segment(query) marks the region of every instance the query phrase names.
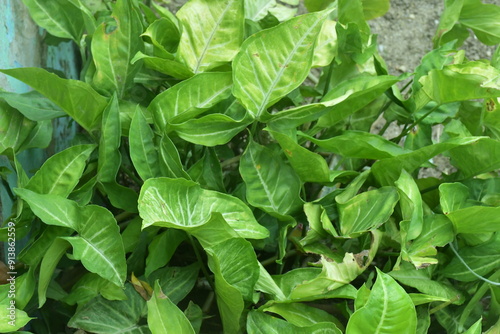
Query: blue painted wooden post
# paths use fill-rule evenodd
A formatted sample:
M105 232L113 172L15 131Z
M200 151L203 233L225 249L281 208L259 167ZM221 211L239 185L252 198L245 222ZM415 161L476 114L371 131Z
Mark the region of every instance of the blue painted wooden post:
M32 21L26 8L20 0L0 0L0 68L37 67L52 68L64 72L68 78L78 78L78 70L75 65L75 45L71 42L61 43L57 46L44 46L43 41L43 31ZM76 132L76 124L67 118L60 118L53 121L54 129L54 138L50 147L46 150L36 149L30 149L23 152L19 155L19 160L30 177L47 157L69 146L71 140ZM19 81L0 73L0 87L7 91L21 93L31 91L30 87ZM3 221L11 215L12 201L4 188L0 185L0 215ZM16 177L13 173L9 175L8 182L11 187L16 187ZM0 156L0 166L10 167L8 159L4 156ZM23 243L18 243L17 251L21 250Z

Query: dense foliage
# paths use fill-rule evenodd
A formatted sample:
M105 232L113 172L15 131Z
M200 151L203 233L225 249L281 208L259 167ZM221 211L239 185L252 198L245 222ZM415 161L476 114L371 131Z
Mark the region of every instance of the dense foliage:
M457 49L471 33L488 46L500 43L500 7L475 0L448 1L434 39L435 46L412 73L390 76L366 21L386 13L389 0L304 1L309 13L296 17L298 0L190 0L175 15L155 1L121 0L23 0L35 22L56 40L73 40L80 50L82 63L81 80L70 80L39 67L0 70L34 88L29 94L0 93L0 151L11 160L11 168L0 169L3 179L9 172L17 174L17 187L7 189L15 202L14 215L5 221L0 233L5 242L10 221L15 223L17 240L28 235L28 245L19 253L17 266L17 329L8 324L8 285L0 285L0 332L11 332L25 326L34 333L60 333L71 328L94 333L420 333L497 333L500 329L500 192L500 50L489 60L469 61L465 52ZM15 156L27 148L48 146L51 140L52 118L71 117L82 129L70 147L50 157L31 178ZM434 167L433 158L439 154L455 168L440 178L426 177L421 171ZM390 124L400 126L396 137L383 136Z

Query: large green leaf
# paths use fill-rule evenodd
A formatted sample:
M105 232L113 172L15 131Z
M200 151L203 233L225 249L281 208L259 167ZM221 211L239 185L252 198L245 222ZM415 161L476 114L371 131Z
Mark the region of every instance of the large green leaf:
M168 123L174 122L179 123L186 121L200 114L214 106L217 103L229 97L232 84L231 73L216 73L202 73L180 83L160 94L150 103L148 109L153 114L155 126L162 131L166 131Z
M146 264L145 275L147 276L155 270L164 266L169 262L175 251L179 245L181 243L185 240L186 236L184 232L177 230L173 229L169 229L161 233L154 238L151 242L148 247L148 255L146 258Z
M160 151L159 149L160 157L159 166L161 173L159 174L163 176L183 178L189 179L189 176L184 169L182 165L180 157L177 148L171 139L167 135L163 135L161 139L160 144Z
M131 284L126 284L125 287L126 300L114 301L105 300L101 295L95 298L77 310L77 311L69 321L68 326L99 334L114 334L118 333L131 334L150 334L151 332L146 324L139 324L140 319L146 308L146 302L134 289Z
M141 36L145 36L150 39L155 48L159 50L158 55L163 55L166 57L171 57L171 53L175 52L180 39L180 33L178 28L176 24L171 19L165 18L160 18L149 25L145 32Z
M102 117L101 135L99 145L98 165L97 176L98 181L103 182L115 182L117 174L121 164L121 156L119 149L121 142L120 111L116 94L114 94L104 111Z
M400 270L394 270L388 274L403 284L414 288L423 293L429 295L445 298L453 303L458 305L464 303L464 297L461 292L460 292L452 286L443 282L431 279L431 275L428 269L417 269L408 263L403 262Z
M450 150L450 156L452 160L452 164L459 169L461 178L466 179L481 174L490 172L500 168L500 142L490 138L483 138L474 145L459 147Z
M457 233L476 233L495 232L500 231L500 206L496 207L476 206L473 206L447 213L447 217L451 220Z
M489 45L494 45L500 43L500 28L497 23L500 19L500 6L493 4L485 4L478 0L468 0L465 1L459 17L459 21L468 28L472 29L479 40L483 43Z
M349 319L346 331L347 334L368 333L385 333L390 334L394 333L409 334L415 333L417 321L416 311L411 299L402 287L397 284L390 276L377 269L377 279L365 305L352 314Z
M25 186L25 188L40 194L52 194L67 197L73 190L78 183L81 176L86 165L86 162L95 147L94 145L77 145L69 148L54 155L47 159L41 167Z
M0 101L0 132L2 135L0 138L0 153L10 147L15 151L17 151L29 137L30 133L35 127L36 123L28 119L16 110L3 101Z
M330 170L324 158L317 154L308 150L300 145L290 137L282 133L270 130L266 130L278 141L290 163L297 174L303 182L313 182L326 183L331 181L330 174Z
M157 270L149 275L147 279L152 286L158 279L163 292L172 302L176 304L183 300L191 291L195 285L198 279L199 265L198 263L194 263L185 267L167 267Z
M125 300L126 296L122 288L112 283L93 273L87 273L73 285L70 293L61 300L70 305L78 304L82 305L101 294L106 300Z
M267 212L284 216L292 213L300 207L302 203L299 194L301 184L299 178L292 168L288 165L270 149L260 145L251 140L240 160L240 172L246 185L246 197L249 203L254 206L262 209Z
M401 79L391 76L372 76L362 75L342 82L334 86L330 91L323 99L322 103L313 103L286 110L270 115L264 115L265 121L270 123L271 127L277 129L287 129L294 128L307 122L311 122L319 118L319 128L332 126L348 117L377 98L393 85Z
M286 5L287 4L293 4L297 5L299 1L289 0L283 1L283 3L280 3L275 0L244 0L245 14L245 18L257 22L266 17L270 13L281 21L287 20L296 15L297 9Z
M464 64L446 66L442 69L433 69L427 75L420 78L419 82L422 86L415 97L416 103L416 109L419 110L429 102L434 101L439 104L476 99L494 97L500 96L500 86L496 79L500 76L500 71L485 62L476 61L472 61Z
M26 189L16 189L15 193L28 203L35 214L47 224L71 228L79 234L73 237L61 237L72 244L75 258L82 261L83 265L90 271L95 273L121 287L125 280L126 272L125 253L118 226L111 212L101 206L91 205L81 207L75 202L56 195L41 195Z
M247 127L253 121L253 117L247 113L240 119L233 119L232 117L222 114L212 114L196 119L192 119L182 123L172 124L171 128L176 132L178 136L187 141L192 143L210 147L214 146L227 144L233 137Z
M50 120L57 117L64 116L65 114L58 106L36 91L32 91L27 93L21 94L0 91L0 98L2 98L11 106L16 109L29 119L35 121Z
M66 252L66 251L70 246L68 242L64 240L60 239L56 239L50 246L44 256L41 263L40 268L40 272L38 284L38 291L39 309L45 304L46 300L46 293L57 265Z
M177 16L182 26L182 33L177 53L179 59L180 59L191 68L194 73L206 71L224 64L232 60L238 51L244 35L244 13L242 0L215 1L201 0L190 0L178 11Z
M390 0L361 0L363 7L363 11L365 20L371 20L378 17L383 16L389 10L390 6Z
M289 322L297 326L305 327L313 325L317 323L334 323L338 321L334 316L321 309L314 307L308 305L303 303L291 303L289 304L275 304L268 307L263 308L264 311L271 312L279 315ZM341 333L340 329L337 333Z
M303 134L303 136L320 147L330 152L336 153L346 157L355 158L372 159L377 160L392 157L411 152L388 140L380 136L361 131L354 131L346 131L340 135L328 139L322 140L309 136Z
M314 45L326 14L323 12L301 15L272 28L267 29L256 34L245 40L240 51L234 60L233 65L234 86L233 93L241 102L255 117L259 118L262 114L269 107L301 84L307 76L312 65L312 59L314 52Z
M471 269L477 274L482 276L486 276L492 271L497 269L500 264L500 240L498 235L491 240L485 243L471 247L464 247L459 249L458 253ZM445 276L456 280L468 282L476 280L478 278L455 256L442 272Z
M183 333L190 334L190 333L194 334L195 332L189 321L181 310L163 293L158 281L155 283L153 295L147 303L148 307L148 326L153 334L166 334L170 333L174 334Z
M170 76L177 79L186 79L194 75L193 74L190 69L183 64L175 60L153 56L149 56L139 51L130 62L134 65L137 61L142 60L146 68L148 68Z
M421 233L408 247L406 251L411 262L418 268L422 268L427 266L430 264L434 264L439 263L437 259L429 256L437 256L436 246L442 247L453 241L455 236L452 223L443 215L432 215L424 217Z
M387 221L392 214L395 206L399 199L398 191L393 187L382 187L382 188L361 193L345 202L338 202L338 207L340 218L341 233L346 236L356 233L363 232L376 228Z
M307 326L298 326L283 320L258 311L252 311L248 314L247 323L247 332L250 334L276 334L287 333L308 334L313 333L336 334L342 333L333 323L327 323L323 322Z
M260 269L256 255L251 244L247 241L241 238L234 238L225 241L211 247L207 251L214 259L217 263L217 267L226 282L239 290L245 300L251 301L253 296L254 288L260 273Z
M147 121L141 109L138 107L132 119L130 127L129 138L130 156L136 170L139 175L144 181L148 179L160 176L160 171L158 153L154 144L154 134Z
M384 159L376 162L372 167L372 172L377 180L383 185L389 185L399 178L403 169L410 173L411 173L416 169L433 157L443 152L462 145L467 145L475 143L481 138L479 137L464 137L462 138L454 138L447 141L427 146L424 147L409 153L399 155L395 157Z
M75 43L79 44L82 35L84 26L84 21L81 10L70 1L58 0L49 1L33 0L23 0L23 2L28 9L33 20L41 27L45 29L51 34L58 37L72 39Z
M262 226L258 224L248 206L235 197L223 193L202 189L197 183L183 179L158 178L147 180L141 190L139 201L139 213L144 220L143 228L154 225L180 228L201 226L207 222L213 213L221 213L224 219L241 237L259 239L267 237L269 232Z
M119 98L123 97L128 88L133 84L133 80L140 68L140 63L131 64L131 61L135 54L143 49L140 35L143 29L140 15L134 1L132 0L118 0L113 8L112 19L110 22L104 22L97 27L92 39L91 49L96 70L94 74L92 83L96 90L106 95L111 96L115 91Z
M60 107L79 124L88 131L92 131L99 126L100 116L107 104L107 99L100 95L89 85L82 81L63 79L54 74L50 73L43 69L39 68L16 68L18 69L0 70L3 73L13 77L29 85Z

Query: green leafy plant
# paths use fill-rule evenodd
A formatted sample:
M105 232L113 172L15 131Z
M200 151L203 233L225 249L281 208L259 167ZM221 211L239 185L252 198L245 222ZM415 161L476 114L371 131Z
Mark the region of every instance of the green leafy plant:
M389 0L304 1L309 13L296 16L298 1L189 0L175 15L155 1L23 0L34 20L52 36L73 40L80 50L82 63L81 80L70 80L40 68L5 69L0 71L31 86L35 91L26 94L0 93L0 149L12 165L0 170L4 185L16 204L0 232L6 241L10 222L15 222L16 238L30 238L17 260L16 326L8 325L9 284L0 286L0 333L20 330L23 326L35 333L55 333L71 329L95 333L395 333L496 333L500 327L500 177L500 54L498 47L491 60L469 61L460 46L472 31L482 42L493 46L500 42L500 8L477 0L447 1L434 41L435 46L412 73L390 76L366 20L385 14ZM31 177L16 158L20 151L49 145L53 118L70 117L82 129L70 147L51 156ZM452 172L435 179L424 174L438 154L451 162ZM17 175L17 187L10 187L5 180L8 172ZM399 130L393 137L384 134L391 124ZM432 128L442 128L440 137L432 138Z

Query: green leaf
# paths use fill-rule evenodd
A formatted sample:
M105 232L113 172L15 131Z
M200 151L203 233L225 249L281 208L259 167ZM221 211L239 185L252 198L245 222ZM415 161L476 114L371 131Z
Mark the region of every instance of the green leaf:
M422 268L427 266L430 264L434 264L438 263L438 259L428 256L436 256L438 253L436 249L436 246L443 247L454 240L455 235L452 223L443 215L432 215L424 217L421 233L407 248L407 253L410 260L417 268Z
M3 101L0 101L0 132L2 135L0 138L0 154L10 147L16 152L28 138L31 131L36 127L36 123L28 119L16 110Z
M427 75L420 78L419 82L422 86L422 89L418 91L416 96L417 104L416 110L420 109L425 105L432 100L440 105L451 102L494 97L500 96L500 86L495 80L500 75L500 71L486 63L478 61L473 61L463 64L446 66L442 69L433 69Z
M223 260L209 250L208 264L215 277L215 292L217 299L218 308L222 319L223 328L225 334L237 333L241 332L240 327L241 327L240 322L244 309L244 301L242 293L239 289L233 286L228 282L223 274L222 269L223 265L221 263ZM227 264L231 259L235 259L232 257L223 262ZM237 239L228 239L231 240L239 240Z
M338 323L338 321L335 317L323 310L301 303L291 303L289 304L275 304L268 307L264 307L263 311L271 312L279 315L289 322L296 326L305 327L313 325L319 323ZM340 329L337 333L341 333Z
M27 93L21 94L0 91L0 98L2 98L12 107L16 109L29 119L35 121L49 120L66 115L58 106L36 91L32 91Z
M145 32L140 36L147 36L151 41L155 48L157 48L166 56L176 51L180 38L180 33L178 28L175 22L170 19L166 18L160 18L149 25Z
M70 245L66 240L60 239L58 238L51 244L44 256L41 263L40 270L40 274L38 284L38 293L39 309L45 304L46 300L46 296L47 290L52 279L52 276L57 265L60 260L66 252Z
M170 260L178 246L186 239L186 235L181 231L173 229L169 229L161 233L154 238L151 242L148 247L148 255L146 259L146 264L145 275L149 276L153 271L166 265Z
M450 150L450 156L452 160L452 164L460 170L461 178L466 179L481 174L493 171L500 168L500 142L490 138L483 138L474 145L459 147Z
M192 326L194 330L197 334L200 333L200 330L203 319L203 312L201 308L196 304L191 301L190 301L187 308L185 309L184 313L188 319Z
M227 240L210 247L207 251L212 259L212 263L215 267L214 275L218 271L229 285L238 289L245 300L251 301L253 294L255 285L259 277L260 271L260 267L257 261L257 258L252 246L249 242L241 238L236 238Z
M482 332L482 318L481 318L475 322L464 334L481 334Z
M409 153L403 154L392 158L388 158L375 162L371 170L377 180L383 185L389 185L399 178L402 170L406 170L408 173L412 173L416 169L433 157L441 153L459 146L472 144L478 141L482 137L465 137L461 138L454 138L447 141L427 146L424 147Z
M83 305L100 294L107 300L125 300L126 296L122 288L112 283L93 273L87 273L73 285L70 293L61 300L69 305L79 304L77 305Z
M345 131L342 135L336 136L328 139L322 140L303 134L301 135L327 151L339 154L345 157L355 158L372 159L377 160L396 156L411 152L396 144L387 140L380 136L361 131Z
M199 267L198 263L194 263L185 267L168 267L160 269L150 274L147 279L153 286L158 279L162 290L174 304L176 304L183 300L191 291L195 285L198 279Z
M314 52L312 67L321 67L328 66L337 55L337 36L335 27L337 23L331 20L325 20L318 37L317 43Z
M162 131L167 131L168 124L172 122L179 123L186 121L200 114L209 109L219 102L229 97L232 84L231 73L216 73L205 73L199 74L178 84L158 95L150 104L148 109L153 115L155 127Z
M115 91L119 98L122 98L133 83L134 77L140 69L140 63L131 64L131 61L135 54L143 49L142 42L140 35L143 30L141 19L134 0L118 0L114 7L110 22L104 22L97 27L92 39L91 49L96 70L94 74L92 83L96 90L110 97Z
M467 206L466 203L469 198L469 189L464 185L460 183L444 183L439 186L439 191L441 210L446 214L458 210Z
M292 213L299 208L302 204L299 194L301 184L297 175L290 166L289 166L269 148L262 146L251 140L241 158L239 167L241 175L246 185L246 198L250 204L272 214L273 213L283 216Z
M498 5L490 4L484 4L480 1L476 0L464 1L464 5L460 14L459 21L468 28L472 29L479 40L486 45L494 45L500 43L500 28L497 23L500 18L500 8Z
M347 80L343 81L336 85L326 94L322 100L323 104L330 106L328 113L320 118L317 125L320 128L330 127L345 119L371 102L381 95L392 86L403 78L399 78L387 75L373 76L363 74Z
M92 152L95 148L95 145L79 145L71 147L52 156L48 159L44 163L34 176L30 179L25 188L40 194L51 194L66 197L72 192L78 183L85 167L86 167L86 162Z
M297 9L295 8L291 8L284 4L285 3L293 4L293 1L283 1L284 3L278 3L277 1L273 0L244 0L245 14L245 18L256 22L260 21L270 13L276 17L281 21L287 20L295 16ZM296 5L299 3L297 1Z
M117 333L138 334L147 334L151 333L147 325L140 325L139 321L146 308L146 302L134 289L131 284L126 284L125 287L126 300L114 301L105 300L101 295L97 297L78 309L68 323L68 327L78 328L90 332L102 334L113 334Z
M70 1L57 0L53 1L29 0L23 0L23 2L28 9L33 20L41 27L45 29L51 34L58 37L72 39L75 43L79 44L83 33L84 23L82 14L79 8L77 7Z
M52 140L53 132L53 128L52 123L49 119L45 121L41 121L37 122L35 126L31 131L27 137L19 148L19 152L30 148L47 148L50 144Z
M492 271L497 269L500 264L500 240L496 235L493 239L487 242L476 246L468 247L463 247L458 249L458 253L472 270L479 275L486 276ZM463 264L457 257L453 257L450 262L442 271L445 277L448 277L459 281L470 282L477 280L477 277L467 268Z
M15 305L10 304L9 299L5 299L0 302L0 333L15 333L14 331L26 325L33 318L29 317L27 313L24 311L16 308ZM12 311L15 315L14 321L11 317ZM9 308L13 308L13 311L11 309Z
M247 127L253 121L253 117L247 113L240 119L233 119L232 117L222 114L212 114L196 119L192 119L182 123L171 124L171 128L176 132L178 136L187 141L195 144L212 147L214 146L227 144L233 137Z
M61 108L87 131L91 131L100 125L100 116L107 104L107 100L96 92L91 86L84 82L76 80L63 79L40 68L16 68L18 69L0 70L3 73L13 77L27 84L53 102Z
M130 157L137 172L144 181L148 179L160 176L159 158L158 153L154 144L154 134L147 121L141 109L137 108L132 120L130 127L129 137Z
M172 177L184 178L189 179L189 176L184 169L181 162L180 158L179 153L175 145L170 138L166 135L161 137L160 148L160 156L159 167L161 172L160 175Z
M324 158L317 154L301 146L294 140L288 136L282 133L274 131L268 129L267 131L271 133L273 137L277 140L284 152L290 163L302 182L311 182L326 183L331 181L330 176L330 170Z
M431 279L428 269L418 269L407 263L402 263L400 270L394 270L388 274L403 284L414 288L423 293L429 295L445 298L454 304L461 305L464 301L464 296L460 292L450 285L443 282Z
M376 18L382 16L387 13L390 7L390 0L362 0L363 10L365 20L371 20Z
M389 275L383 273L377 269L377 279L373 287L367 302L364 306L355 312L349 319L346 331L347 334L354 333L409 333L415 333L417 321L416 311L411 299L402 287L397 284Z
M102 117L101 135L99 143L99 152L98 161L97 180L103 183L108 182L115 182L121 163L121 156L119 149L121 141L120 112L116 95L114 94L104 111Z
M147 303L148 307L148 326L153 334L183 333L190 334L195 332L189 321L181 310L163 293L157 280L154 287L154 292L151 298Z
M119 286L123 286L126 274L125 255L117 223L112 214L106 209L100 206L92 205L81 207L75 202L56 195L40 195L26 189L15 189L16 194L28 203L35 214L47 224L72 228L79 236L61 238L72 244L75 258L82 261L83 265L90 271L95 273ZM46 203L51 203L50 207Z
M339 202L338 207L340 218L341 233L345 236L370 230L376 228L387 221L392 214L395 206L399 199L398 191L393 187L382 187L382 188L365 192L362 193L345 202Z
M500 207L471 206L466 208L447 213L446 215L452 222L457 233L476 233L495 232L500 231Z
M247 320L247 332L250 334L273 334L290 333L305 334L314 333L337 334L341 333L337 327L332 323L319 323L309 326L300 327L283 320L270 316L258 311L250 311Z
M258 118L273 104L300 85L306 78L312 65L312 59L314 52L314 45L325 17L325 12L307 14L294 18L275 27L254 34L243 43L240 51L233 61L233 70L234 84L233 93L254 117Z
M145 67L156 71L173 77L177 79L186 79L191 77L194 75L189 68L185 65L175 60L147 55L139 51L135 55L132 59L130 63L134 64L141 59L145 66Z
M239 0L231 0L223 2L215 2L204 0L190 0L177 12L177 16L182 26L182 33L177 53L178 58L196 73L207 71L231 61L238 51L244 36L244 20L243 1Z
M139 199L139 213L144 220L143 228L153 225L180 228L201 226L209 220L212 214L217 212L221 213L225 221L243 238L261 239L270 235L267 229L257 223L250 209L240 200L235 197L225 194L203 189L197 183L183 179L156 178L147 180L142 187Z
M30 267L28 271L21 275L16 278L16 295L15 297L16 305L19 309L23 309L27 306L31 299L35 291L36 280L35 277L35 267Z

